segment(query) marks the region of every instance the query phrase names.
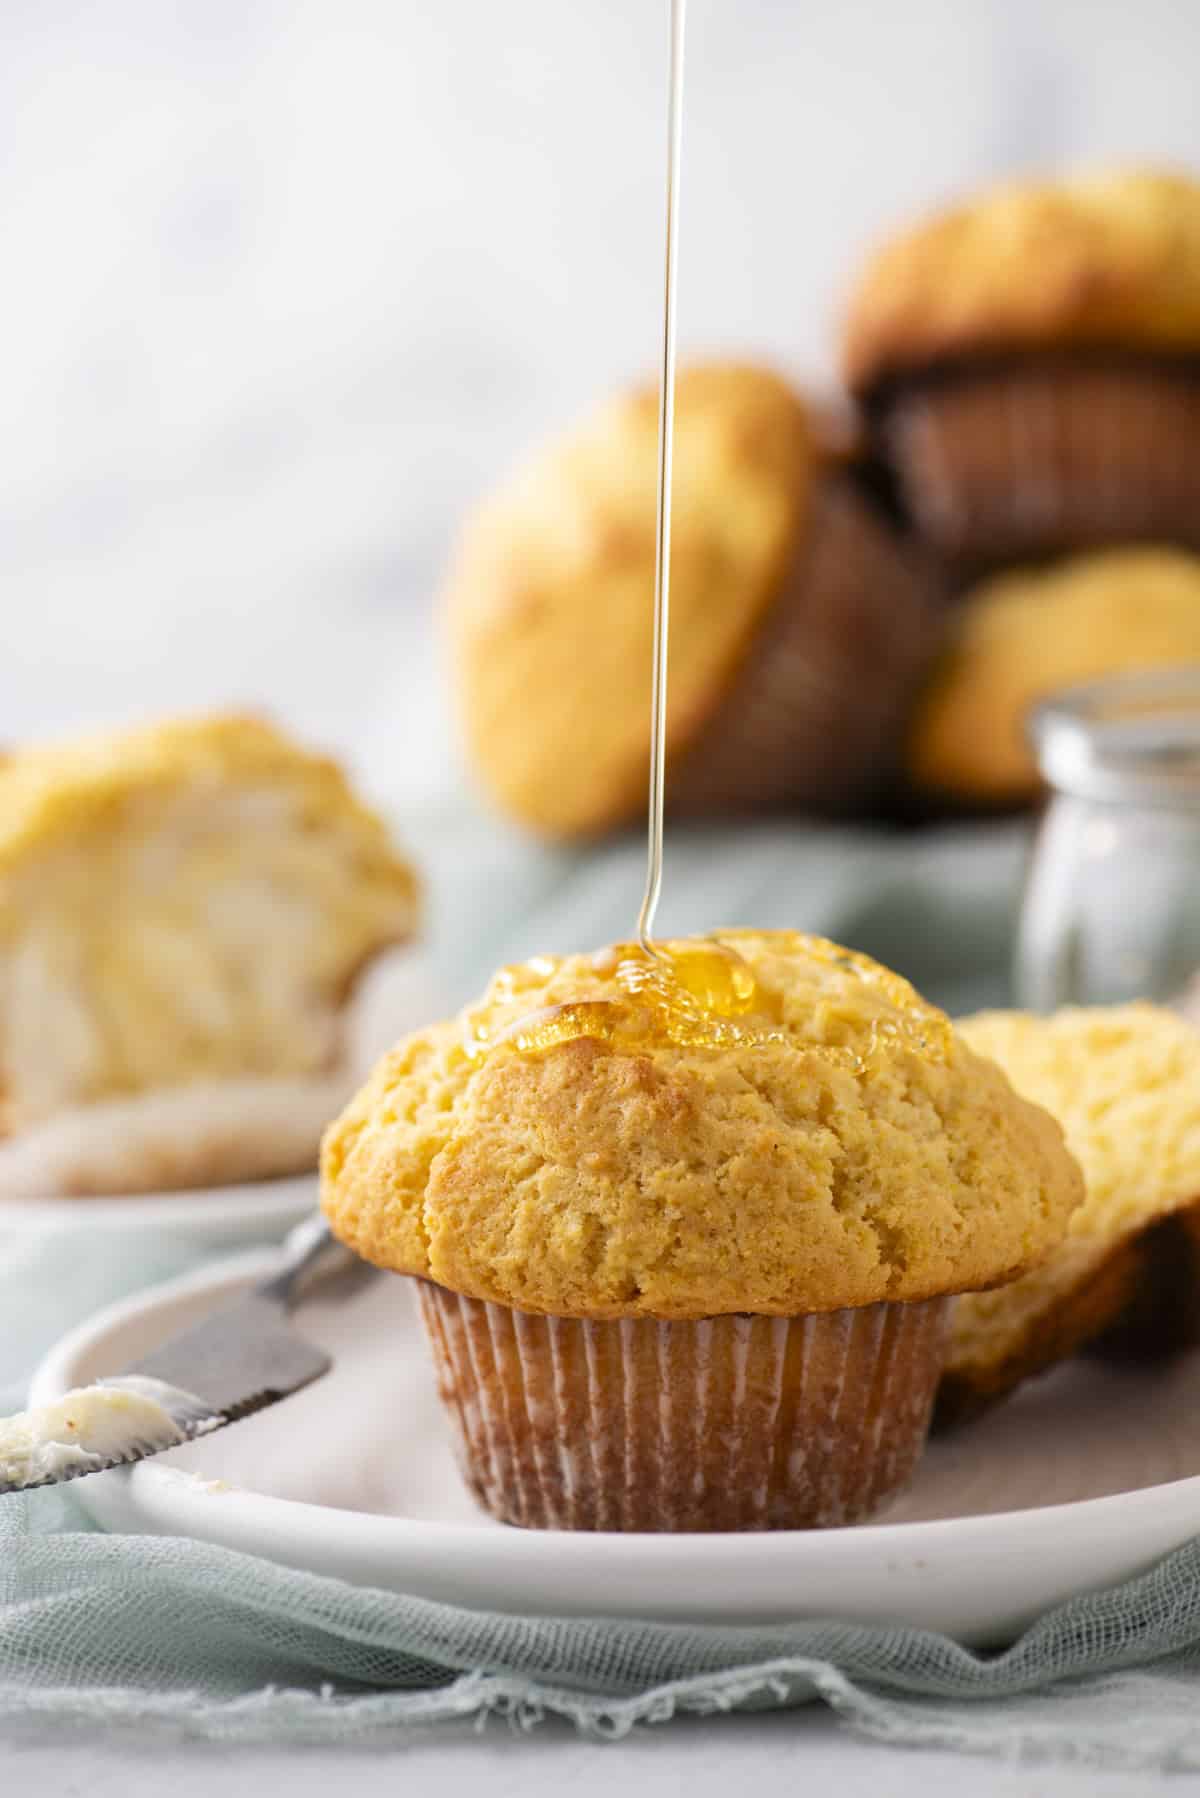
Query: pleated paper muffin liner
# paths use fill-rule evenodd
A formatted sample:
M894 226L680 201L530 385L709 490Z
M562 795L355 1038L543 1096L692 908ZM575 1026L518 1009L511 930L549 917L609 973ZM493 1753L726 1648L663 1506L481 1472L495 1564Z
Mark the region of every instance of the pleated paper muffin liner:
M465 1477L483 1507L503 1521L530 1528L659 1532L730 1531L822 1527L855 1522L888 1502L909 1479L924 1443L943 1358L949 1299L894 1303L795 1317L732 1315L699 1320L592 1320L531 1314L462 1296L422 1280L419 1297L443 1398L456 1429Z
M940 643L943 612L940 583L928 562L882 520L848 474L826 474L817 486L795 560L724 700L695 741L668 772L668 799L673 816L754 812L788 805L825 813L844 812L887 783L909 700Z
M1021 558L1128 541L1161 541L1200 548L1200 370L1173 368L1147 358L1144 362L1080 363L1039 360L906 384L881 406L882 426L908 506L921 531L944 554L971 570Z

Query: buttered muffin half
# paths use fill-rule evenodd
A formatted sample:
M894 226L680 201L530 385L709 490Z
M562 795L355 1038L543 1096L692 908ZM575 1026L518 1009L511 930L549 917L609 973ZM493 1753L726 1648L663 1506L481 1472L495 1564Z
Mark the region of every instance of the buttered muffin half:
M412 933L418 883L378 817L356 798L341 769L258 718L232 715L188 719L14 752L0 763L0 1196L34 1197L174 1189L300 1171L313 1165L321 1128L356 1082L348 1025L356 984L373 957Z

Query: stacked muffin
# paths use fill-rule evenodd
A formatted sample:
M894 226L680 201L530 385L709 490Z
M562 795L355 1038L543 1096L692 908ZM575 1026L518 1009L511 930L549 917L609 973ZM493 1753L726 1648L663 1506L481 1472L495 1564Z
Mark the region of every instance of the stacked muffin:
M962 606L949 618L947 647L920 703L909 734L907 768L921 790L976 805L1025 803L1037 790L1037 773L1023 731L1029 705L1051 691L1106 674L1200 663L1200 416L1200 185L1180 175L1128 172L1047 186L1009 185L926 222L883 248L866 270L850 307L844 334L844 367L921 533L965 587Z
M1048 690L1107 673L1200 662L1200 184L1181 175L1128 172L1085 180L1003 187L921 224L879 250L852 294L843 326L842 369L861 422L831 433L826 415L773 371L747 364L702 364L682 372L677 391L668 770L675 816L789 808L827 815L877 811L893 797L899 775L929 797L982 807L1027 803L1039 783L1022 731L1026 706ZM471 760L491 798L518 822L557 839L592 835L639 819L647 780L657 400L646 388L619 397L516 473L467 523L445 594L455 682Z

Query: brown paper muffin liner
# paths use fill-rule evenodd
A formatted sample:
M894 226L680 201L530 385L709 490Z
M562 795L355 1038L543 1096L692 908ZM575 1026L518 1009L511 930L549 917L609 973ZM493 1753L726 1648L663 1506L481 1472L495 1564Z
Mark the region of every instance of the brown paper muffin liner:
M668 803L674 816L751 812L789 805L824 813L844 812L884 785L892 770L909 699L940 643L944 607L938 577L923 557L904 543L859 490L850 474L828 473L817 487L796 557L727 695L697 739L668 771Z
M505 1522L532 1528L658 1532L731 1531L819 1527L851 1523L880 1507L907 1483L924 1443L942 1360L948 1299L895 1303L790 1318L738 1315L699 1320L593 1320L536 1315L465 1297L422 1280L418 1289L443 1399L455 1424L466 1478L483 1507Z
M1162 541L1200 548L1200 370L1147 360L1079 363L1034 360L911 382L900 387L878 408L883 434L897 469L904 498L921 531L943 554L972 569L1020 558L1133 540Z
M1103 1359L1142 1362L1159 1360L1200 1347L1200 1201L1158 1221L1137 1242L1138 1266L1135 1286L1118 1318L1091 1348Z

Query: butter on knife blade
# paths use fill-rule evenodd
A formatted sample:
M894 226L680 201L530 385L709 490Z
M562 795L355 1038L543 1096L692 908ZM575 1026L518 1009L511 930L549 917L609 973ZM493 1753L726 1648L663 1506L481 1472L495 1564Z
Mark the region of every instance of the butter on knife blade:
M24 1489L93 1472L172 1447L220 1426L223 1419L207 1402L164 1381L142 1376L127 1377L69 1392L53 1403L0 1420L0 1488Z
M0 1496L81 1476L142 1459L244 1418L293 1394L330 1371L331 1356L291 1327L292 1308L318 1284L339 1285L344 1296L359 1282L377 1272L334 1239L320 1214L294 1227L273 1270L253 1288L167 1340L124 1372L68 1393L41 1407L0 1421Z

